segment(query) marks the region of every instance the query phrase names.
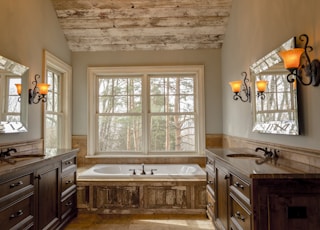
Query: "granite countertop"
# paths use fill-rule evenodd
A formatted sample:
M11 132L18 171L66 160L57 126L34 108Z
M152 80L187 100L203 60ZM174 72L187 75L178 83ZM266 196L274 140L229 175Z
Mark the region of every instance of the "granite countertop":
M207 149L207 153L215 158L228 164L244 175L250 178L320 178L320 168L297 162L285 159L283 159L280 157L276 160L268 161L259 165L256 161L260 162L264 157L262 151L256 152L253 150L242 148L231 148L229 149ZM262 158L250 157L230 157L227 155L234 154L240 154L254 154L259 156Z
M56 157L62 156L67 153L73 152L77 152L79 150L77 149L60 149L48 150L44 149L46 150L40 150L36 152L31 153L26 156L22 156L18 153L15 153L11 155L15 155L7 160L14 161L15 161L14 165L4 161L0 161L0 176L5 174L14 172L24 167L42 162L45 162Z

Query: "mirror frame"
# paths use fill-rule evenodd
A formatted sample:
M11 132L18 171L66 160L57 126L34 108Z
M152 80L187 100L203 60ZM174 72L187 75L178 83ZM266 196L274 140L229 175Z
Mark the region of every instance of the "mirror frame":
M291 37L288 41L284 42L281 46L275 49L251 65L250 68L251 79L253 91L252 105L253 127L252 131L260 133L276 134L293 135L300 135L299 127L298 108L297 87L295 87L291 84L287 82L286 78L288 71L284 68L282 59L278 53L281 51L290 49L295 48L295 37ZM259 102L261 107L263 102L261 98L258 98L256 86L255 82L263 73L283 75L284 80L282 80L286 82L279 87L291 87L286 91L290 93L291 102L290 106L293 106L287 110L292 110L291 116L293 119L279 120L272 119L272 116L267 117L265 121L258 121L257 116L258 116L257 111L258 104ZM269 89L273 89L278 87L271 85L267 86L266 95ZM280 84L281 80L275 79L276 82ZM264 100L268 100L269 99L268 95ZM273 115L274 117L277 115L274 111ZM271 92L270 95L271 98Z
M18 133L27 132L28 124L28 95L29 67L27 67L23 65L0 55L0 71L7 73L5 72L21 77L21 81L22 87L20 98L20 122L14 122L0 121L2 125L3 128L0 130L0 134L5 134ZM3 100L3 95L4 94L0 95L0 100L4 101Z

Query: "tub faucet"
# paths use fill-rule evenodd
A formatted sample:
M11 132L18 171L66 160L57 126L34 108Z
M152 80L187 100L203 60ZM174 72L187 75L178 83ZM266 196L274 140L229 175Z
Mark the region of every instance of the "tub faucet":
M141 176L142 175L146 175L145 168L144 167L144 163L143 162L141 166L142 166Z

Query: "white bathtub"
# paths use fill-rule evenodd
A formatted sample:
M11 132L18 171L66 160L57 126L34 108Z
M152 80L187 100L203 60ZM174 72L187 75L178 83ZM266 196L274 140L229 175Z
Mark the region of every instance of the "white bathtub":
M89 168L78 172L78 181L107 180L135 180L150 181L155 180L159 181L176 180L182 179L185 180L206 180L206 173L199 165L195 164L144 164L144 170L146 174L142 175L142 164L97 164Z

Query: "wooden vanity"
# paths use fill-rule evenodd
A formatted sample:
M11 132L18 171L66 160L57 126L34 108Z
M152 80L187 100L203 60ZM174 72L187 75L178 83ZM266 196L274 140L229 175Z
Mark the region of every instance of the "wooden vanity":
M0 215L1 229L62 229L71 219L77 215L76 178L76 171L77 167L76 160L76 155L79 150L58 150L54 152L47 153L42 157L36 157L16 158L16 163L12 165L5 162L0 162Z
M320 169L300 163L279 158L277 161L272 161L261 164L257 164L256 158L245 154L260 154L248 149L208 149L206 152L207 160L206 164L207 180L207 214L218 229L245 230L267 230L288 229L292 230L299 229L318 229L320 225ZM238 154L238 157L232 157L233 154Z

